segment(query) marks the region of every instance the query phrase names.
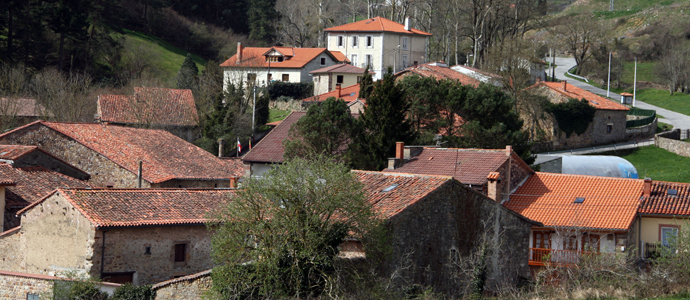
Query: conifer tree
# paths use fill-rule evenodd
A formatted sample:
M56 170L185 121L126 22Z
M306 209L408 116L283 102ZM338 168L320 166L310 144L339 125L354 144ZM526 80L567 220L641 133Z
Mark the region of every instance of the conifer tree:
M373 89L373 79L371 73L369 73L369 66L367 66L360 82L360 85L359 98L367 99L371 93Z
M193 60L190 53L188 53L177 75L176 80L176 84L177 88L182 89L188 89L195 90L197 85L197 78L199 72L195 62Z
M275 32L274 23L280 16L276 9L276 0L250 0L249 7L247 12L250 31L249 32L249 38L255 40L260 41L265 45L272 44L275 36Z

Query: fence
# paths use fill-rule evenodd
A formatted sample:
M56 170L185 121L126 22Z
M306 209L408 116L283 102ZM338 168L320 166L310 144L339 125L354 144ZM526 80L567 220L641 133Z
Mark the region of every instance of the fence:
M675 249L669 246L664 245L659 243L645 243L644 248L644 252L645 256L643 256L647 259L655 259L661 257L662 255L666 255L671 254L675 252Z
M627 115L632 116L645 116L645 118L630 120L626 121L626 128L637 127L647 125L653 123L656 118L656 110L648 110L636 108L632 108L628 111Z

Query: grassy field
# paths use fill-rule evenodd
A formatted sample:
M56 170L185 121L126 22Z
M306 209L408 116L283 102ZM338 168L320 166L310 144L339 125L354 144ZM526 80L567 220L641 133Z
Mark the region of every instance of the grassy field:
M636 168L640 178L649 177L654 180L690 183L690 168L686 168L690 163L690 158L677 155L663 149L652 146L647 146L633 150L619 156L631 162Z
M675 93L672 95L666 90L646 89L644 90L638 90L636 95L638 100L642 101L649 104L687 115L690 115L690 95L681 93Z
M126 30L125 28L125 38L134 45L146 47L152 51L155 57L155 65L162 70L168 79L175 77L181 66L187 54L187 52L157 37L134 31ZM200 71L201 71L206 63L204 59L196 55L192 54L192 57Z
M657 62L638 62L637 67L637 81L644 81L658 83L664 82L658 76L656 72ZM634 62L626 62L623 69L623 75L620 81L632 85L634 81L634 72L635 66Z
M274 122L276 121L280 121L284 119L289 115L290 111L287 110L271 109L270 108L269 113L268 123Z

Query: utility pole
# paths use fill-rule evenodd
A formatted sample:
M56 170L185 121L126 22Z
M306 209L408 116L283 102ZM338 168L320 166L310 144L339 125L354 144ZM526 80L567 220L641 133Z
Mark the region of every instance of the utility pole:
M253 103L252 121L252 137L253 137L255 130L255 116L256 108L255 110L256 101L257 87L255 86L254 85Z
M610 97L610 86L611 68L611 59L612 53L610 50L609 57L608 73L607 88L607 98Z
M636 85L637 79L636 81L637 75L637 57L635 57L635 65L634 78L634 82L633 99L633 107L635 107L636 95Z
M555 56L556 52L555 49L552 49L552 81L555 82L556 82L555 73Z
M614 11L614 0L610 0L610 6L609 11Z

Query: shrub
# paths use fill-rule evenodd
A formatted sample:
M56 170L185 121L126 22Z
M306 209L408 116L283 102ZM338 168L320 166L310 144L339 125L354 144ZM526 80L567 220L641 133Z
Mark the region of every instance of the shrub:
M156 291L152 290L151 285L145 285L135 286L131 283L127 283L116 289L111 299L116 300L154 300L156 297Z
M278 81L276 82L272 82L268 89L270 99L277 99L282 96L286 96L295 99L302 99L313 96L313 82L302 83L298 83L282 82Z

